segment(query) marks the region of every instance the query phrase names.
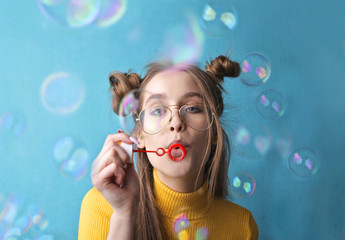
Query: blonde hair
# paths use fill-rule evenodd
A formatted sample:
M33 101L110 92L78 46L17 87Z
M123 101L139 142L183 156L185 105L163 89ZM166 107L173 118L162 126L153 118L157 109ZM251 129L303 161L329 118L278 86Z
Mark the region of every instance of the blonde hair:
M238 63L230 60L228 57L221 55L211 61L206 63L205 71L194 65L188 65L178 69L184 71L191 75L198 85L205 100L205 103L209 105L215 117L211 128L208 129L208 142L206 152L211 151L210 155L208 159L203 159L198 176L208 181L208 194L207 192L208 203L211 204L214 197L225 198L229 195L228 190L228 171L231 153L230 142L227 134L223 128L220 119L223 113L224 107L222 94L225 90L222 86L225 77L238 77L241 71ZM139 153L136 158L136 166L138 174L140 186L140 191L136 233L135 239L143 240L156 239L166 239L167 237L163 227L160 214L155 199L153 188L153 167L150 163L146 153ZM136 89L144 89L147 84L155 75L172 67L172 64L155 62L148 65L146 74L142 79L138 74L129 72L128 73L114 72L109 75L110 86L110 90L112 94L112 107L115 113L119 114L119 107L121 99L131 90ZM216 136L216 144L212 144L212 136ZM205 172L201 173L202 166L205 166ZM138 126L135 131L139 131Z

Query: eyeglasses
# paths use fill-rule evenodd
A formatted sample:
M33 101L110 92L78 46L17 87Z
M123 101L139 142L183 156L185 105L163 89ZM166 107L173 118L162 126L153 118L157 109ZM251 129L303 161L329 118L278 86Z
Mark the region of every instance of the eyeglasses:
M135 120L139 122L141 127L144 132L151 135L155 134L163 130L172 120L172 110L167 106L158 105L156 106L151 106L144 109L139 113L139 117ZM201 131L208 129L212 125L213 121L213 114L209 106L204 104L198 103L200 104L188 104L184 105L179 108L179 115L182 121L194 130ZM175 106L174 109L178 109L177 105L172 105L169 107Z

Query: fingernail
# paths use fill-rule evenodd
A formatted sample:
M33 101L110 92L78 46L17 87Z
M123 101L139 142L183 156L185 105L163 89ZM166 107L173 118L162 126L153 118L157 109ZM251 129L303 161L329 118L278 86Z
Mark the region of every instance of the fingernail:
M140 144L138 140L134 137L131 136L128 138L132 141L137 145L139 145Z
M120 129L117 130L118 133L122 133L123 131Z

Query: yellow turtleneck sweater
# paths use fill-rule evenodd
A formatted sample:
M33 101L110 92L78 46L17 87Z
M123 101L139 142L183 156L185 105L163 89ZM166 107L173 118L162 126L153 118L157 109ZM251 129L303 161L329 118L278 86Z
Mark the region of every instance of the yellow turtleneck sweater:
M154 169L154 189L156 201L161 213L163 224L170 239L187 239L194 240L219 239L250 240L258 239L258 231L256 223L250 211L238 205L223 199L215 198L210 208L207 208L207 182L205 181L203 185L197 191L189 193L180 193L170 189L161 182L157 175L156 169ZM93 187L84 197L81 207L78 238L80 240L91 240L106 239L109 230L110 218L113 212L111 207L108 203L98 191Z

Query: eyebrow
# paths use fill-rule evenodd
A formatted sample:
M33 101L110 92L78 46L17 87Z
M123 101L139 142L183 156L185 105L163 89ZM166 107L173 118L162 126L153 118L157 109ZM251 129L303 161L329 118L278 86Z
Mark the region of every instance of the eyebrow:
M145 103L146 103L154 99L162 99L167 98L167 95L165 94L154 94L152 95L147 99ZM182 98L188 98L197 97L201 99L203 99L200 93L196 92L189 92L185 94L184 94Z

